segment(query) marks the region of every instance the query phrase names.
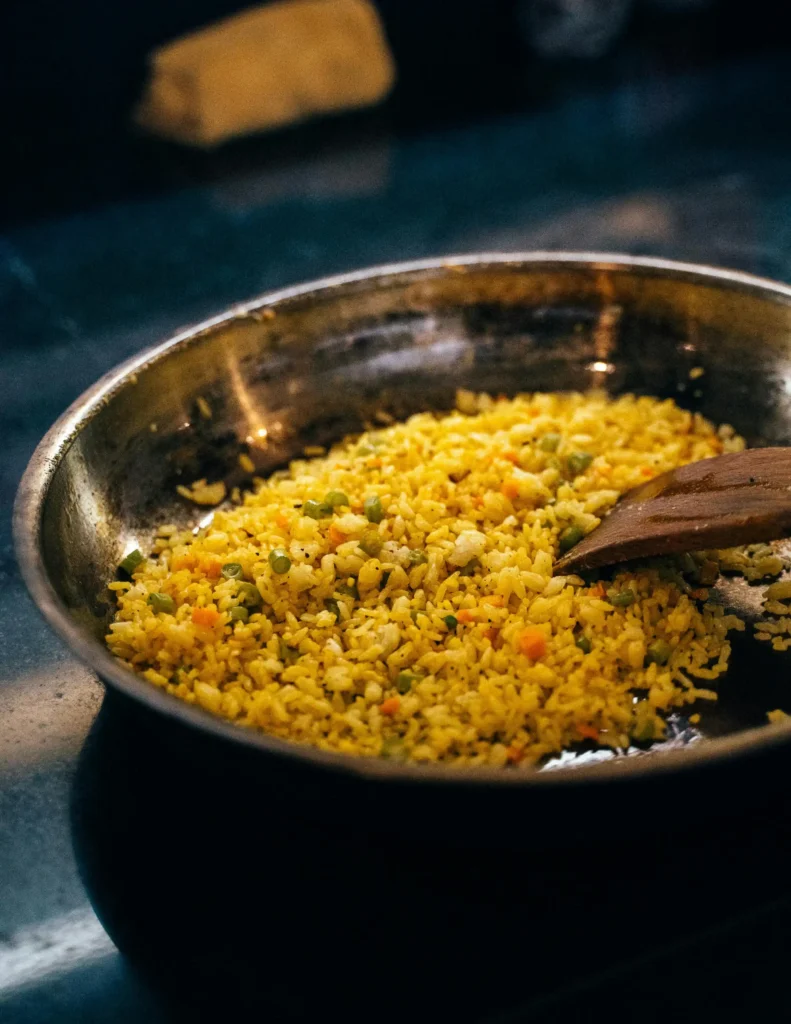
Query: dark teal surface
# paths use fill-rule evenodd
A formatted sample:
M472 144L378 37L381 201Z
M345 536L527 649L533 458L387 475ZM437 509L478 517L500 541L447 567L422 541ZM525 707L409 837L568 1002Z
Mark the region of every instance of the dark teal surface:
M187 182L146 198L133 198L12 229L0 239L0 864L0 1019L6 1024L21 1022L164 1020L164 1010L131 976L92 919L71 851L67 804L75 760L102 699L99 685L46 630L24 592L11 552L10 509L17 482L36 443L58 414L106 369L179 327L266 289L371 264L453 252L543 249L608 250L710 262L791 281L791 132L786 104L791 82L787 58L780 55L712 62L702 71L676 71L666 63L631 77L627 63L618 81L589 86L569 98L548 98L537 108L405 138L381 121L367 122L311 155L282 160L272 153L218 170L210 183ZM577 1000L652 972L643 966L615 968L617 980L589 980L576 994L547 993L518 1019L564 1019ZM757 918L720 934L717 962L743 994L754 983L728 968L728 953L754 933L773 935L788 912L756 907ZM698 954L699 994L721 989L711 959ZM693 916L679 916L679 940L711 926ZM584 975L584 958L570 957L569 982ZM759 959L765 965L776 943L773 938ZM769 971L759 982L764 995L772 984Z

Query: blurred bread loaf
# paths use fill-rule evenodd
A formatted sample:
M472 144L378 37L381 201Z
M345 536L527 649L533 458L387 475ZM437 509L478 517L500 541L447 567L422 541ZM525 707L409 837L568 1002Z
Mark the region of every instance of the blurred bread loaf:
M152 54L150 79L134 117L138 123L153 133L196 146L211 147L233 137L264 131L321 114L368 106L385 98L395 79L395 67L378 14L369 0L282 0L276 3L253 8L170 43Z

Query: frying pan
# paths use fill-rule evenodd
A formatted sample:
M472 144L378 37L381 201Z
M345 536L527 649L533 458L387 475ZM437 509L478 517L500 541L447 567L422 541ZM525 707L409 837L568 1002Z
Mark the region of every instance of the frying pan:
M110 372L66 411L41 442L22 480L15 508L15 541L24 580L47 622L108 686L108 701L80 766L84 791L75 815L77 841L89 888L111 934L136 961L162 964L163 949L139 915L157 914L170 951L202 930L184 909L202 878L194 851L208 843L215 857L262 847L311 870L308 850L323 849L323 862L346 866L368 847L384 854L402 908L424 916L427 891L437 898L438 879L422 878L419 913L401 859L428 850L475 849L474 863L489 863L495 849L558 848L565 843L610 842L614 821L652 830L670 817L680 829L705 816L770 802L788 767L791 724L766 724L767 710L788 707L789 658L742 636L735 640L732 666L696 730L680 719L658 748L599 759L592 751L575 751L535 769L503 770L424 766L331 754L233 725L161 692L111 658L102 640L113 611L106 585L126 551L147 548L161 522L196 523L203 513L178 496L176 486L204 477L244 487L238 454L249 454L261 475L281 466L308 445L328 445L385 410L399 419L425 409L450 409L457 387L500 393L596 388L668 397L718 423L727 421L753 445L785 445L791 440L791 288L744 274L660 260L591 253L473 254L381 267L282 290L250 301L179 334ZM258 949L255 927L229 910L237 901L217 899L204 922L238 953ZM358 940L367 927L348 906L296 901L310 923L332 914ZM450 951L458 935L492 921L480 907L450 924L451 895L445 894L442 940ZM732 579L723 584L723 598L749 620L758 613L760 589ZM296 910L283 895L256 904L280 935ZM167 870L140 869L149 856L141 837L154 822ZM276 975L301 985L279 943L267 944ZM325 981L338 975L332 931L321 946ZM499 862L503 886L524 863L517 858ZM266 838L250 817L249 806L266 809ZM206 976L205 962L191 959L183 977ZM445 971L468 971L448 953ZM243 988L234 957L230 984ZM501 895L498 914L505 915L511 897ZM390 948L379 931L373 950Z

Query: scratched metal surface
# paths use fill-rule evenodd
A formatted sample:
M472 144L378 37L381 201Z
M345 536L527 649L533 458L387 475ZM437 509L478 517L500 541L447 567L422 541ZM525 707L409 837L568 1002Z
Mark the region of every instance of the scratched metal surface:
M791 281L791 142L781 98L788 95L789 74L781 58L722 62L699 72L671 72L618 86L590 90L545 108L405 139L382 133L288 167L247 169L151 198L126 201L15 229L0 238L0 756L0 1015L4 1022L166 1020L165 1011L125 967L90 910L71 850L68 811L74 762L102 700L101 687L43 627L22 588L10 548L9 510L20 473L40 436L67 404L106 369L179 326L270 287L370 264L456 251L544 248L615 250L711 262ZM734 922L735 936L776 934L779 910L756 908L772 925ZM530 1013L562 1015L566 990L543 994ZM691 942L712 923L680 914L679 941ZM584 979L568 992L595 993L607 980ZM621 964L619 986L649 969ZM732 941L720 939L724 962ZM700 987L710 998L716 983Z

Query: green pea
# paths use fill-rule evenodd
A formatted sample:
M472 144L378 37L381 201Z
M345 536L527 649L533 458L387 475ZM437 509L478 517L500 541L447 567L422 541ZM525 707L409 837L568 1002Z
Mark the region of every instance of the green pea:
M268 557L269 564L273 572L279 575L287 573L290 569L292 564L287 552L282 548L272 549Z
M324 503L310 499L305 501L302 507L302 515L317 520L330 516L332 513L332 508Z
M582 635L576 639L576 646L585 654L589 654L592 648L592 644L589 638L584 635Z
M221 572L223 577L227 579L240 579L243 575L243 568L241 564L237 563L227 563L222 566Z
M381 502L379 497L374 495L366 498L363 507L364 513L369 522L378 524L382 521L384 514Z
M679 556L679 560L682 572L688 574L695 574L697 571L697 564L689 553L684 553Z
M287 645L284 640L281 639L279 643L279 656L281 661L288 665L292 665L300 658L300 651Z
M281 640L280 645L280 658L284 665L296 665L300 657L299 650L295 647L289 647L285 640Z
M458 625L458 619L454 615L450 614L445 616L443 621L444 621L449 631L455 631Z
M326 599L324 602L325 608L335 616L337 621L340 622L341 618L340 610L338 602L334 599Z
M383 759L398 761L405 761L407 758L407 752L403 741L397 738L386 738L383 742L380 751L380 755Z
M461 576L469 577L474 575L475 571L479 568L481 564L478 558L473 558L460 569L459 572Z
M552 453L556 452L561 440L561 434L551 432L544 435L539 442L539 449L548 453Z
M336 592L343 596L351 597L354 600L359 600L359 592L356 583L354 584L341 584L336 587Z
M126 555L119 565L119 568L131 576L134 572L144 560L144 557L138 549L134 549L133 551Z
M639 742L651 742L654 738L654 722L652 718L644 718L642 722L636 725L632 732L632 737ZM638 708L646 702L640 702L635 706Z
M359 544L364 553L372 557L376 557L382 550L383 542L377 531L368 531L361 538Z
M398 674L396 681L396 687L399 693L403 695L409 692L413 686L421 677L408 671L403 671Z
M635 593L630 589L625 589L618 592L611 590L607 592L608 601L615 607L629 607L635 602Z
M257 588L254 584L248 582L240 581L237 585L237 592L242 604L249 608L253 607L257 607L263 603L261 595Z
M562 531L559 537L559 545L561 553L569 550L581 541L585 535L581 527L577 525L571 525Z
M151 593L148 598L148 603L156 613L164 613L173 614L176 607L174 599L169 595L161 593Z
M664 639L657 639L648 645L646 656L646 664L654 663L658 665L665 665L671 656L672 650L669 644Z
M230 610L230 617L231 621L247 622L249 618L249 613L248 609L242 606L236 606Z
M424 551L417 549L413 549L409 551L409 563L414 566L425 564L429 561Z
M586 452L575 452L568 456L566 462L569 472L575 475L582 473L589 467L593 460L593 455Z
M324 504L333 509L337 507L350 505L349 499L345 493L339 490L332 490L327 493L324 500Z

